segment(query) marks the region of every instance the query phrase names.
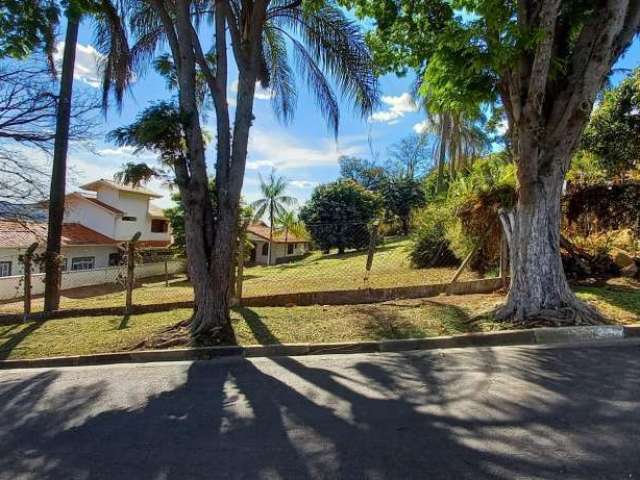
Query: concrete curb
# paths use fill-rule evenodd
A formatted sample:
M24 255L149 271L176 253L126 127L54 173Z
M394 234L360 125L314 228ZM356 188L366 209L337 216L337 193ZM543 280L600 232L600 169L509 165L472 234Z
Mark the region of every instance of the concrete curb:
M476 333L428 338L316 344L285 344L191 348L162 350L150 350L43 358L0 361L0 369L25 368L45 368L98 365L171 361L208 360L224 357L267 357L336 354L403 352L415 350L429 350L450 348L569 344L592 343L596 341L640 337L640 324L625 326L598 326L547 328Z

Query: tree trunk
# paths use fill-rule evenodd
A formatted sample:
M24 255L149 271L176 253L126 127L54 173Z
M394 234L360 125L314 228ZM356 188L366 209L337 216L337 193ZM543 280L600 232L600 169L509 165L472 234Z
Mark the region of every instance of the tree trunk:
M564 272L560 252L560 243L561 199L564 176L562 165L568 165L568 159L555 157L547 162L543 158L540 163L548 166L550 171L545 171L533 178L521 178L517 206L514 212L509 215L501 214L509 245L511 270L511 283L506 304L497 311L496 318L513 320L517 323L539 323L554 325L573 325L601 323L602 318L596 310L578 300L568 284Z
M269 237L268 260L269 267L272 263L272 258L273 236L273 227L274 217L273 200L271 200L270 203L270 226Z
M44 308L45 312L51 312L59 309L60 297L61 266L60 262L61 240L64 215L66 188L67 155L68 149L75 57L80 17L70 14L67 25L58 103L52 172L50 188L48 220L48 228L45 267L45 293Z

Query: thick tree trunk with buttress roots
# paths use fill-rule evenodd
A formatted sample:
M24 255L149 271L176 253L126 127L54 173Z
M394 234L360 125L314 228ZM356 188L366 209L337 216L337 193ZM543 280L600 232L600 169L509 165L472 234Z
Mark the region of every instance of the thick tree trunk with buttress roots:
M598 312L578 299L569 286L563 268L560 251L561 198L564 178L560 165L564 163L562 159L556 159L549 163L552 172L520 183L518 201L515 211L501 213L501 220L506 233L510 251L511 275L511 283L506 304L497 311L497 318L512 320L519 323L547 322L554 325L575 325L600 323L602 319Z

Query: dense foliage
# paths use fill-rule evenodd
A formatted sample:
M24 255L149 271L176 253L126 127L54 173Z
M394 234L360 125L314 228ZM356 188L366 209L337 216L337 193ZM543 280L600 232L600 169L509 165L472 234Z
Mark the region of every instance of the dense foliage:
M381 199L377 194L368 190L353 180L340 180L314 188L310 201L301 209L300 218L305 224L314 243L323 251L328 251L333 248L337 248L341 252L353 248L358 249L365 248L369 243L370 235L369 230L372 223L380 212L382 204Z
M582 142L584 150L596 156L600 165L610 177L624 177L631 171L640 167L640 67L626 78L616 87L606 92L602 101L594 111L585 130Z

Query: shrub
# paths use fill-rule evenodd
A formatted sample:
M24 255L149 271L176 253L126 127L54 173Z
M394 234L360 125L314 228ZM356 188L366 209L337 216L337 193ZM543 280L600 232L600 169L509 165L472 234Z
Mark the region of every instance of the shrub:
M443 206L435 203L424 208L416 214L416 224L410 256L411 263L414 268L426 268L438 266L446 266L456 264L458 260L450 249L445 234L446 230L447 216L443 210Z

